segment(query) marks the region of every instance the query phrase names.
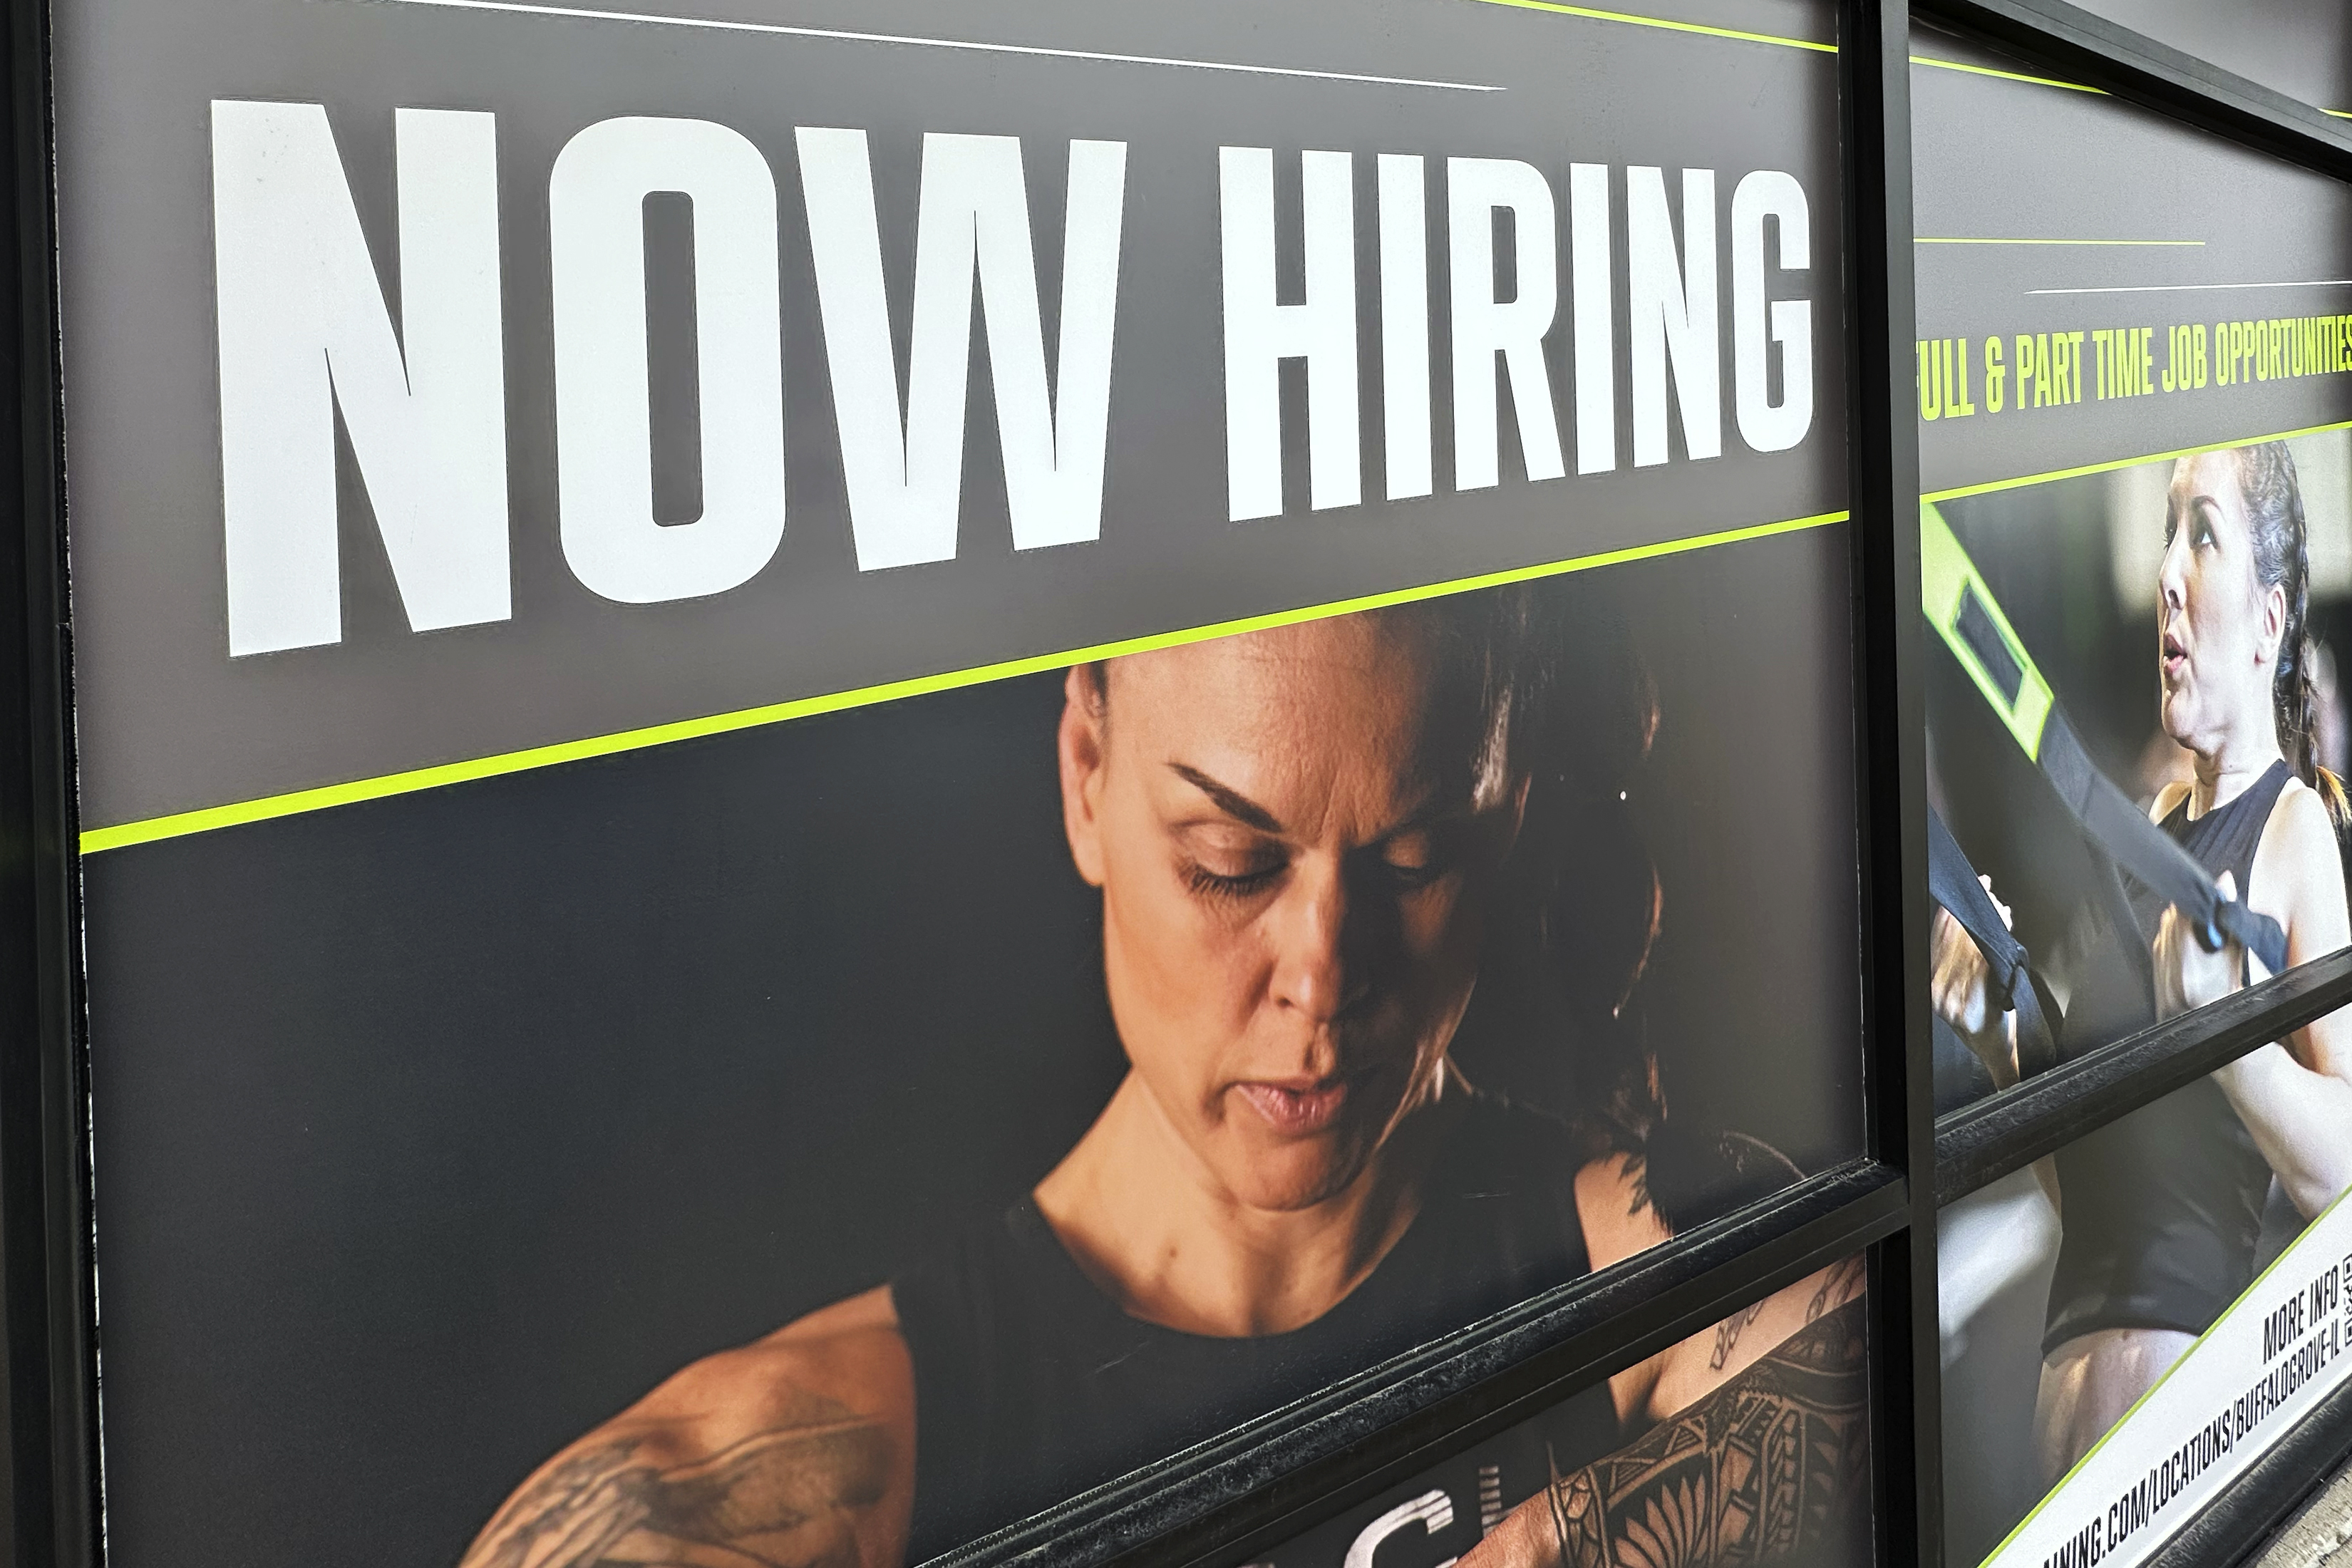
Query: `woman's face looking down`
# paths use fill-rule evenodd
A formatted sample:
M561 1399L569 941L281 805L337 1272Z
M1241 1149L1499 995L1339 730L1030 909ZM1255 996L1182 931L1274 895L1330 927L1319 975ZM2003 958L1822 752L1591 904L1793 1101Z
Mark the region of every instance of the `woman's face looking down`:
M1402 1116L1431 1096L1475 977L1485 905L1517 829L1523 787L1502 774L1499 740L1477 714L1475 690L1444 691L1432 623L1408 613L1349 616L1139 655L1071 671L1059 744L1066 826L1079 873L1103 892L1106 980L1122 1043L1152 1108L1223 1195L1252 1209L1302 1209L1348 1188Z
M2221 752L2234 728L2252 721L2269 735L2272 722L2271 686L2285 612L2284 590L2260 586L2255 572L2252 534L2235 456L2223 450L2180 459L2168 494L2166 549L2159 574L2159 663L2163 727L2173 740L2206 756Z

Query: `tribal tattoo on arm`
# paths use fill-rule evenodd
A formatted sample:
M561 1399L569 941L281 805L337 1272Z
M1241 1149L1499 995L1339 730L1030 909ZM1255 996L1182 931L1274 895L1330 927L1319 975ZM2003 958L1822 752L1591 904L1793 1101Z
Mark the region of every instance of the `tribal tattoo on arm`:
M1727 1364L1744 1329L1762 1312L1765 1303L1759 1300L1717 1325L1715 1344L1708 1364L1711 1371L1720 1371Z
M1866 1264L1863 1254L1854 1254L1842 1260L1822 1272L1822 1283L1810 1301L1805 1314L1809 1324L1820 1320L1828 1310L1854 1298L1864 1288Z
M1811 1323L1722 1387L1612 1456L1552 1481L1549 1507L1562 1568L1695 1568L1777 1562L1816 1550L1846 1524L1866 1470L1866 1375L1864 1305L1858 1300L1825 1312L1826 1285Z
M620 1436L562 1458L525 1487L485 1530L459 1568L860 1568L858 1523L884 1496L890 1476L891 1442L882 1427L834 1401L804 1395L787 1420L711 1454L678 1464L657 1463L645 1436Z
M1822 1282L1809 1302L1804 1318L1808 1324L1819 1320L1828 1310L1852 1298L1862 1287L1865 1264L1859 1254L1842 1260L1822 1272ZM1715 1343L1708 1363L1710 1371L1720 1372L1728 1364L1743 1331L1763 1312L1768 1302L1759 1300L1717 1325Z

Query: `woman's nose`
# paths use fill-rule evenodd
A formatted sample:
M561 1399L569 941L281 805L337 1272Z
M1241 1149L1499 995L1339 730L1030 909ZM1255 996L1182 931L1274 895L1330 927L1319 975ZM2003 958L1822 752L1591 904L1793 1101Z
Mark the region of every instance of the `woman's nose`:
M2183 603L2185 595L2186 530L2177 531L2168 542L2159 566L2158 583L2159 597L2166 605L2177 608Z
M1294 878L1275 913L1276 948L1273 983L1274 1001L1318 1026L1336 1018L1353 1000L1362 978L1350 973L1347 941L1349 902L1344 877L1334 868L1318 868Z

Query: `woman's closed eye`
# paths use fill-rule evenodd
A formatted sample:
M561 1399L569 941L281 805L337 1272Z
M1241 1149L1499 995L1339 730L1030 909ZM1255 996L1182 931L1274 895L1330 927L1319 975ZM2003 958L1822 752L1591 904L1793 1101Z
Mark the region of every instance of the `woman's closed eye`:
M1252 833L1234 833L1220 826L1179 832L1176 836L1177 868L1181 879L1195 896L1219 902L1241 902L1272 891L1293 868L1295 850L1283 841ZM1442 826L1408 831L1353 851L1347 857L1345 876L1361 893L1391 897L1406 896L1440 882L1458 869L1462 858L1461 833Z
M1222 900L1239 900L1252 897L1271 888L1286 868L1276 865L1238 873L1227 873L1193 862L1185 867L1186 883L1196 895Z
M1179 873L1194 895L1227 902L1247 899L1270 889L1288 868L1289 857L1280 845L1266 840L1230 840L1220 835L1200 835L1180 841Z
M1381 844L1375 866L1376 872L1392 890L1405 892L1414 891L1442 879L1454 869L1459 858L1454 847L1433 830L1423 830L1400 836Z

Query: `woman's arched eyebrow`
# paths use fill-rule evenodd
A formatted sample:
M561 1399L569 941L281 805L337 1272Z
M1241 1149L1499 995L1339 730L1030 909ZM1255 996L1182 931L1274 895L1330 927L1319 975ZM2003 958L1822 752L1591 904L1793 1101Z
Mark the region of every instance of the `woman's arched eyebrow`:
M1277 819L1262 806L1210 776L1183 763L1172 762L1167 764L1171 770L1207 795L1220 809L1242 823L1267 833L1278 834L1284 831Z

